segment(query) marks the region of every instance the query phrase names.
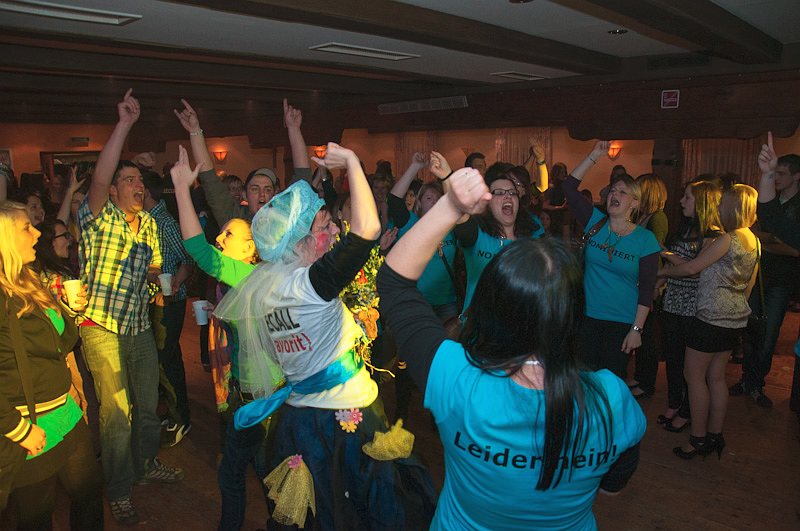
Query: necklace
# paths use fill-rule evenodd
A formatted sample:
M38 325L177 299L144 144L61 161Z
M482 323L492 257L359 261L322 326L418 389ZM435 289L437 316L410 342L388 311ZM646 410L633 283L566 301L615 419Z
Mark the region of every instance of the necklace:
M607 252L609 262L612 262L614 251L616 246L627 233L627 226L626 229L626 234L622 234L615 231L612 231L610 221L607 225L608 231L607 237L604 242L599 248L602 250L608 251ZM616 238L615 240L611 241L612 233Z

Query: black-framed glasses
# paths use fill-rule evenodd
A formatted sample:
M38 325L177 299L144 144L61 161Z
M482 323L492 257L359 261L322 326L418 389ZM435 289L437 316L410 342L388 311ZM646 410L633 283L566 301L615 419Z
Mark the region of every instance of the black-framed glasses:
M515 189L501 189L497 189L491 190L491 194L494 196L501 196L508 195L513 197L519 195L518 191Z
M61 234L56 235L53 237L53 241L57 240L59 238L64 238L68 241L70 241L72 239L71 235L68 231Z

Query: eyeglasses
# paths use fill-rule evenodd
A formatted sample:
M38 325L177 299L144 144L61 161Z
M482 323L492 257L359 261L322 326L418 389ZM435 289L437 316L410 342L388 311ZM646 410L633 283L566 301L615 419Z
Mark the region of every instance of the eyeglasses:
M493 196L501 196L508 195L514 197L514 196L518 196L520 194L514 189L495 189L490 191Z
M56 235L53 237L53 241L57 240L59 238L64 238L68 241L72 240L71 239L71 234L68 232L64 232L64 233Z

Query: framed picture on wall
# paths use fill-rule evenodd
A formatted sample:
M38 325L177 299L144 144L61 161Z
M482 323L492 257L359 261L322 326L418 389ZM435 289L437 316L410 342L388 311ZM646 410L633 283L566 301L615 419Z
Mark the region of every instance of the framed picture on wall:
M0 162L12 168L13 170L13 165L12 152L10 148L0 148Z

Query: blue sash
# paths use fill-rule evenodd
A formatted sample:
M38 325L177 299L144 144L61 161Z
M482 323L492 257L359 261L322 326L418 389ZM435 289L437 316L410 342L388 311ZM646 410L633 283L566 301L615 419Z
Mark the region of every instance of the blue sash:
M288 398L292 392L305 395L322 392L344 383L357 374L365 364L359 356L357 360L353 349L351 349L340 356L330 365L321 371L301 381L293 383L287 379L286 384L268 397L256 400L240 407L234 415L235 428L240 430L254 426L274 413Z

